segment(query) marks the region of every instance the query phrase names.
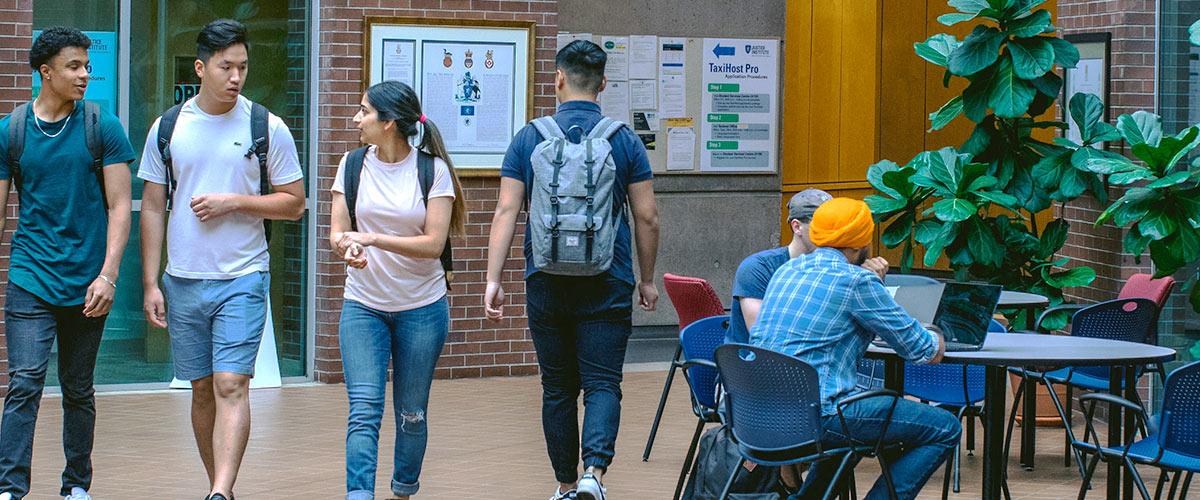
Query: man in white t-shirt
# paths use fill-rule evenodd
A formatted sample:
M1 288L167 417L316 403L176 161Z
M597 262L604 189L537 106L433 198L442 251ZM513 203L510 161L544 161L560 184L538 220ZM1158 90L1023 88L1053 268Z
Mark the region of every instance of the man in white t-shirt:
M217 20L207 25L198 36L195 69L202 82L198 95L181 106L167 147L168 159L165 163L158 142L161 118L149 129L138 177L145 180L140 224L143 261L144 307L148 323L169 329L176 378L191 381L193 390L191 420L199 451L210 480L209 500L230 500L250 429L248 388L264 326L269 285L269 258L263 219L296 220L304 214L304 189L294 141L287 126L275 115L268 115L269 150L266 157L270 192L260 192L260 163L253 150L251 116L253 103L240 95L247 73L248 49L245 26L233 20ZM158 282L165 209L169 196L173 209L167 225L168 261L161 291Z

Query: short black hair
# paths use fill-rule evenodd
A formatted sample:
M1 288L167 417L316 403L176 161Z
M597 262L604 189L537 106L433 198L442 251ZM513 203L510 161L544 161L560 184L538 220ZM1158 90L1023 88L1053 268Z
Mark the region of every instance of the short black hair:
M568 83L576 90L592 93L598 93L603 82L605 66L607 61L607 55L599 45L587 40L575 40L557 52L555 63L556 68L562 70L566 77Z
M218 19L207 24L200 32L197 37L197 59L206 62L216 53L238 44L244 45L248 50L249 46L246 27L238 21L230 19Z
M44 30L33 43L29 53L29 64L34 71L38 71L41 65L46 64L65 47L76 47L86 50L91 46L91 39L79 30L69 27L56 26Z

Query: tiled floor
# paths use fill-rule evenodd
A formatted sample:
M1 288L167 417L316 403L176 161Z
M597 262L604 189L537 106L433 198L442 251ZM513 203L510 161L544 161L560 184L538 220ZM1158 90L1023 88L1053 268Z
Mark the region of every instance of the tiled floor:
M537 377L435 381L430 412L431 435L419 499L545 499L554 486L545 452L540 425L540 389ZM343 456L346 404L343 386L317 385L271 390L255 390L252 395L254 428L236 492L238 499L335 499L343 496ZM208 486L194 448L188 421L189 393L171 393L101 395L98 399L98 429L94 459L96 472L93 493L97 499L202 499ZM627 374L618 457L606 481L612 499L669 499L694 424L682 379L677 380L652 459L646 464L639 460L664 376L661 372ZM1014 465L1010 470L1014 498L1074 498L1080 482L1071 469L1061 466L1061 430L1039 431L1039 469L1028 473ZM45 399L36 442L32 500L55 499L62 465L59 399ZM387 498L393 428L390 415L385 420L377 493ZM964 457L962 498L978 498L981 456ZM862 463L857 473L861 493L878 474L871 461ZM939 471L921 498L939 498L941 477ZM1095 489L1092 498L1103 498L1103 489Z

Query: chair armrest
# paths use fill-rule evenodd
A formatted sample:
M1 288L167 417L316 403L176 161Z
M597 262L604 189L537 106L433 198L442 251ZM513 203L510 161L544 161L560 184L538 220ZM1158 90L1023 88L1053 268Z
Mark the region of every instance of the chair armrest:
M874 445L874 454L878 455L883 449L883 444L886 440L887 430L890 423L897 403L903 397L895 391L884 389L878 389L856 394L843 399L836 404L836 410L843 433L852 442L866 445L868 444L855 438L850 431L844 415L843 410L853 403L881 397L888 397L893 398L886 414L879 438Z
M1140 417L1145 419L1145 410L1138 404L1129 400L1107 393L1088 393L1080 396L1079 399L1081 404L1092 401L1121 405L1125 409L1134 411Z
M1090 434L1095 440L1094 446L1099 454L1102 447L1099 436L1095 431L1093 422L1096 403L1116 404L1127 411L1132 411L1136 418L1133 432L1127 431L1122 448L1121 458L1126 461L1136 431L1144 428L1148 421L1145 409L1139 404L1111 394L1103 393L1088 393L1080 396L1080 404L1084 409L1086 420L1086 426L1083 441L1085 445ZM1150 463L1157 463L1162 457L1163 449L1159 446L1158 454Z
M708 360L700 359L691 359L683 361L680 365L680 367L685 369L697 366L709 368L716 370L718 369L717 365L713 362Z
M1084 308L1089 306L1091 304L1060 304L1060 305L1048 308L1039 315L1035 323L1035 327L1038 333L1046 333L1041 326L1046 317L1051 314L1062 311L1067 311L1073 313Z

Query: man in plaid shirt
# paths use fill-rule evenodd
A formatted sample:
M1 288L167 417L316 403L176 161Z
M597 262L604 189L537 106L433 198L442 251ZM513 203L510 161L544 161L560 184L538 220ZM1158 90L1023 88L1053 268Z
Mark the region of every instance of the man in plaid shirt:
M838 197L819 206L808 229L816 250L788 261L775 273L768 286L758 318L749 335L751 344L796 356L815 368L820 378L822 425L826 431L821 443L827 447L845 446L849 441L837 416L836 402L854 392L857 365L875 335L881 336L904 359L918 364L939 362L944 352L944 339L934 328L921 325L896 304L877 274L860 267L867 257L875 227L868 207L861 201ZM886 429L885 443L903 443L898 456L891 458L889 467L900 499L914 498L934 471L950 456L961 435L961 425L951 412L912 401L899 400ZM850 435L859 441L874 442L880 438L892 398L871 398L854 403L843 410ZM837 464L818 464L802 486L801 497L820 493ZM866 499L888 498L887 487L881 477L868 494Z

